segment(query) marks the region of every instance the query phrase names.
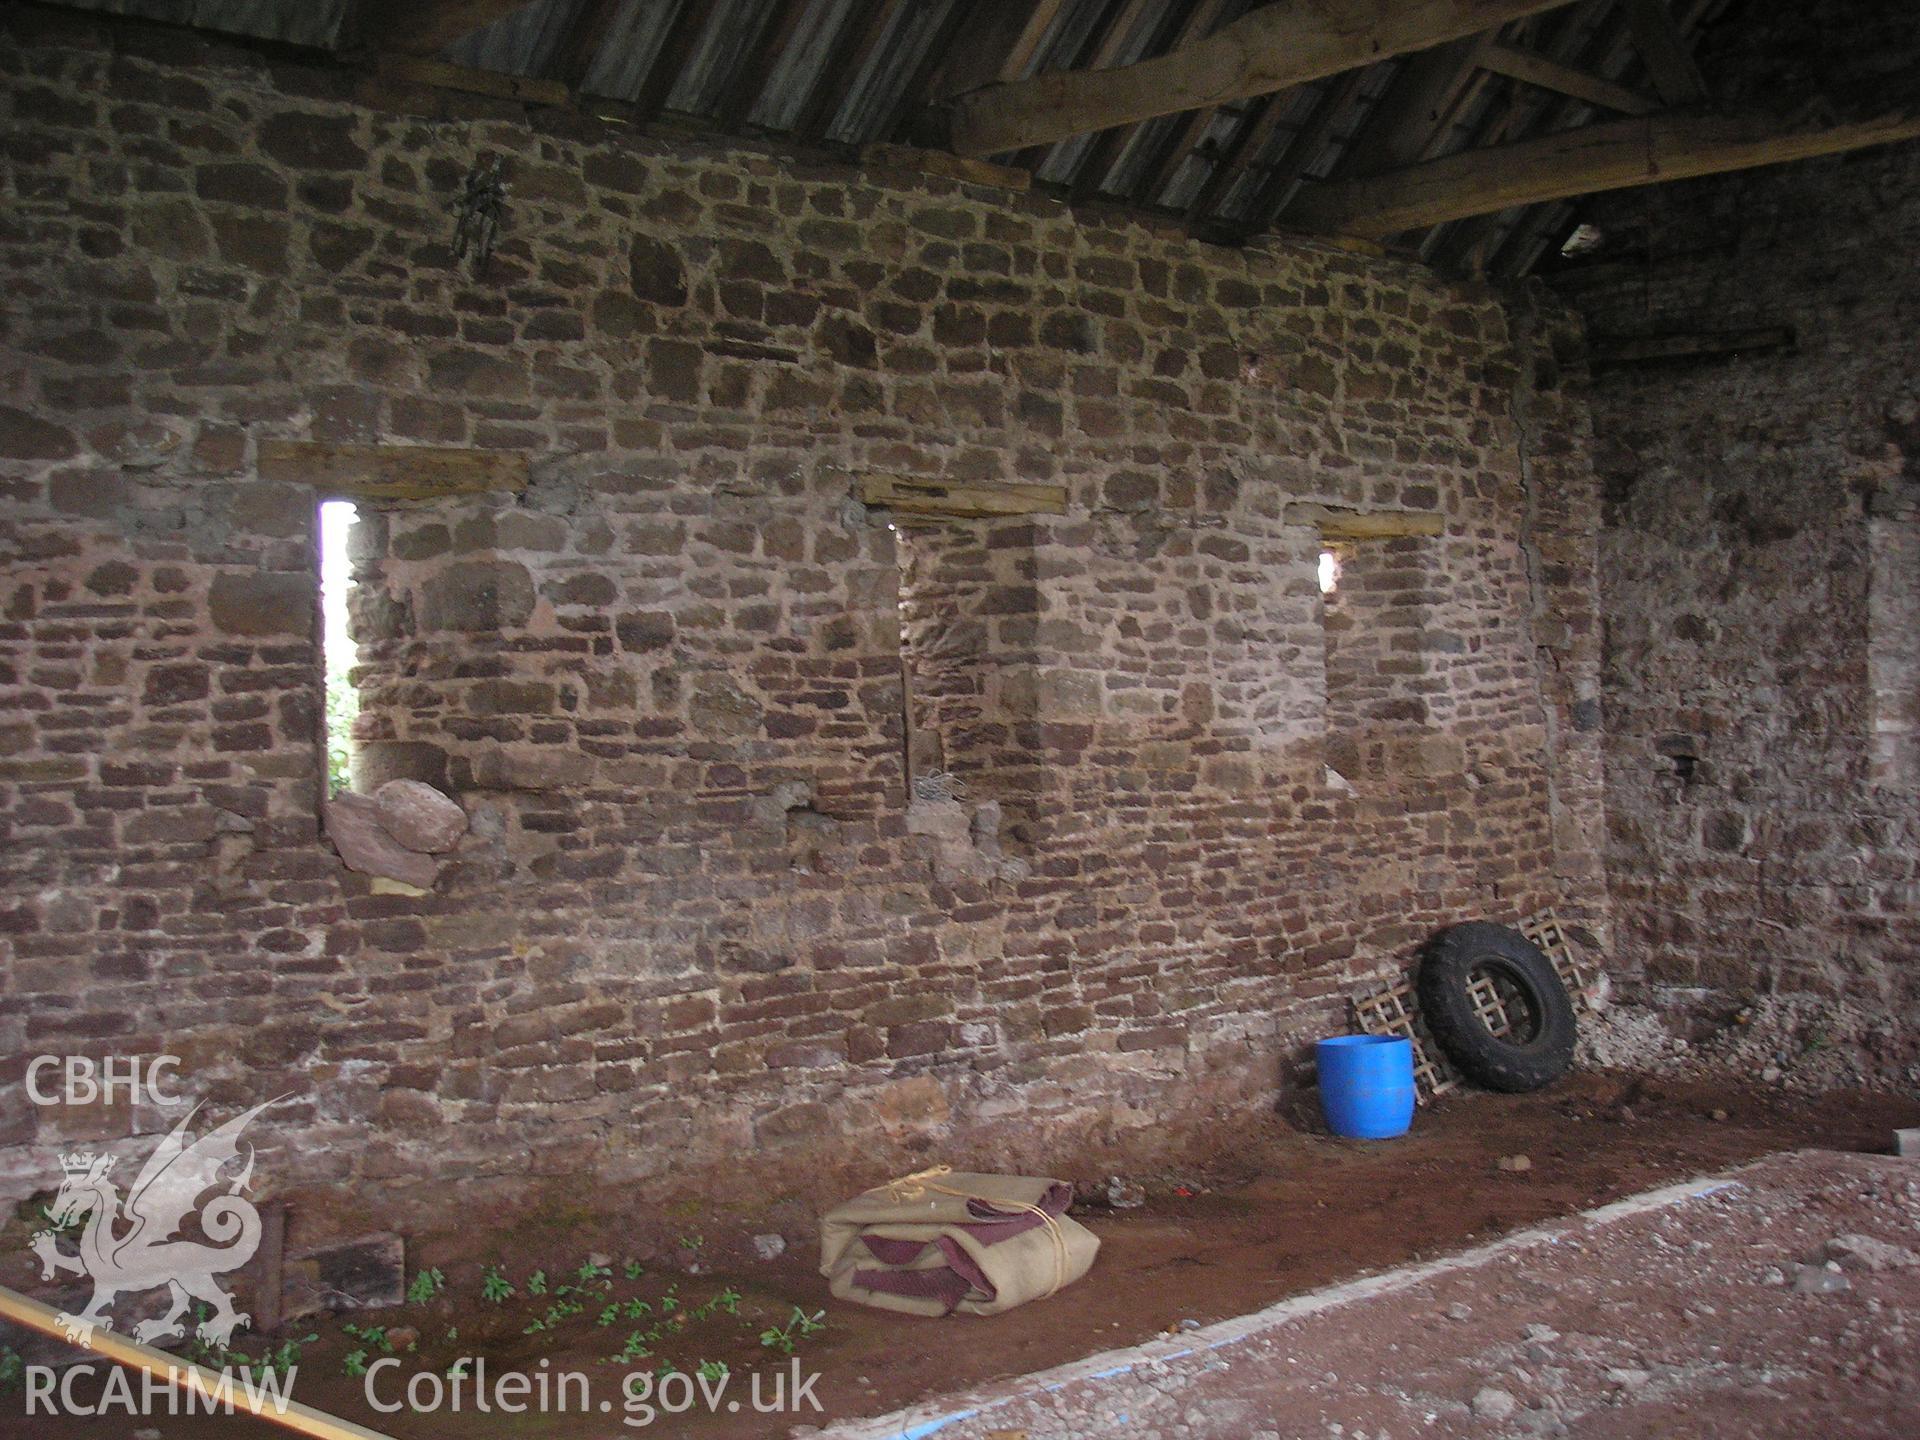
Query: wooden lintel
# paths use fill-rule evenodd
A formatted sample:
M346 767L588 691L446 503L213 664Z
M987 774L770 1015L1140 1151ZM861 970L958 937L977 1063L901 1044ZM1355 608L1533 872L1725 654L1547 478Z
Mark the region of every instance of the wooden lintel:
M1030 190L1033 178L1031 171L914 146L887 144L871 144L860 150L860 161L863 168L901 170L936 176L968 184L1024 193Z
M1596 366L1616 366L1727 355L1763 353L1792 347L1796 339L1793 327L1781 326L1726 331L1680 332L1641 336L1594 336L1589 343L1590 363Z
M1005 517L1038 514L1062 514L1066 511L1067 495L1065 486L1041 484L977 485L953 483L892 474L869 474L861 476L859 490L862 503L906 514L966 518Z
M1564 64L1547 56L1496 43L1487 47L1479 57L1480 66L1492 72L1605 109L1631 115L1650 115L1663 107L1658 100L1640 93L1623 84Z
M1285 508L1286 523L1316 527L1326 541L1364 541L1439 535L1444 533L1444 517L1433 511L1359 510L1318 504L1294 503Z
M1286 223L1300 229L1377 239L1462 218L1598 192L1735 171L1920 137L1920 106L1907 104L1864 120L1823 123L1794 122L1769 115L1666 114L1602 124L1443 157L1379 175L1310 186L1288 207ZM1796 113L1818 113L1811 103Z
M405 86L422 86L477 94L542 106L557 107L571 104L572 95L567 86L555 80L476 69L430 58L382 56L377 63L376 72L380 82Z
M310 485L322 492L347 498L386 501L429 499L451 496L524 490L529 480L529 461L524 453L432 446L360 445L265 439L258 442L258 474L263 479Z
M955 98L949 115L951 147L962 155L991 155L1064 139L1078 134L1266 94L1562 6L1570 0L1403 0L1390 6L1377 0L1276 0L1171 53L1112 68L1042 73L1027 79L987 86Z

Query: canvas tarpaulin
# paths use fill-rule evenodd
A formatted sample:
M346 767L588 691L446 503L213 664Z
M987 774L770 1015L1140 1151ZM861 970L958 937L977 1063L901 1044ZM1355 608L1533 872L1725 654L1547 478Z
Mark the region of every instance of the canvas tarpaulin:
M887 1183L831 1210L824 1218L822 1270L834 1296L904 1313L937 1316L959 1311L983 1316L1049 1296L1087 1273L1099 1245L1097 1238L1065 1214L1072 1197L1072 1186L1051 1178L954 1172L936 1168Z

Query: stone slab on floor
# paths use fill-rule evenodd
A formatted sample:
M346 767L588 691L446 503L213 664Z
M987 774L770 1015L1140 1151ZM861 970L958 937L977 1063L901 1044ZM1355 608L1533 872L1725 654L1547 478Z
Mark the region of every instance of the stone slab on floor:
M1254 1314L877 1418L826 1428L822 1440L1074 1440L1086 1437L1276 1440L1280 1437L1735 1436L1920 1436L1920 1196L1920 1166L1907 1159L1808 1151L1774 1156L1727 1174L1658 1190L1523 1232L1459 1255L1394 1270L1281 1302Z

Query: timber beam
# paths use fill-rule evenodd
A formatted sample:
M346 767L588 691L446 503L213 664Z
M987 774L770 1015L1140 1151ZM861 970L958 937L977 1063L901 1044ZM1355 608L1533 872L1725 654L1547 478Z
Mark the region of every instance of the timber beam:
M529 460L524 453L449 447L398 445L366 445L263 439L257 443L257 473L261 479L309 485L324 494L374 501L428 500L460 495L523 491L529 482Z
M1395 55L1426 48L1565 5L1571 0L1407 0L1386 6L1376 0L1276 0L1171 53L1115 68L1053 72L982 88L954 98L947 112L950 147L967 156L999 154L1111 127L1268 94Z
M1498 44L1487 47L1479 58L1480 65L1491 72L1605 109L1631 115L1650 115L1663 108L1659 102L1615 81L1564 64L1550 57Z
M908 516L941 516L955 518L978 518L1065 513L1067 496L1064 486L1044 484L979 484L953 483L892 474L868 474L860 477L858 491L861 503Z
M1603 124L1447 156L1374 176L1305 187L1286 213L1289 226L1305 230L1374 240L1471 216L1606 191L1723 173L1855 150L1920 137L1920 105L1907 104L1861 120L1812 123L1765 115L1667 114ZM1818 106L1804 106L1798 113L1817 113Z
M1437 536L1444 533L1444 519L1437 511L1361 510L1319 504L1295 502L1285 506L1284 521L1290 525L1311 526L1318 529L1325 542L1354 542Z
M1639 336L1616 335L1592 337L1589 343L1589 364L1596 368L1627 366L1663 362L1759 354L1793 348L1796 336L1792 327L1780 326L1727 331L1676 332Z

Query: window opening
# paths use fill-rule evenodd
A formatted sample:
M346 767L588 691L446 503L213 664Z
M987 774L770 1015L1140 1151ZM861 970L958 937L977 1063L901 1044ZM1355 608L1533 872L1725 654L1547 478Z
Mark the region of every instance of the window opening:
M357 655L349 621L349 597L355 585L348 549L350 532L358 519L357 507L349 500L329 500L320 505L319 543L322 619L322 655L325 699L324 712L327 794L331 796L350 787L354 745L354 727L360 711L360 696L354 680Z
M1339 581L1340 565L1338 553L1331 549L1324 549L1319 553L1318 566L1318 583L1320 592L1324 595L1332 594L1336 589Z

